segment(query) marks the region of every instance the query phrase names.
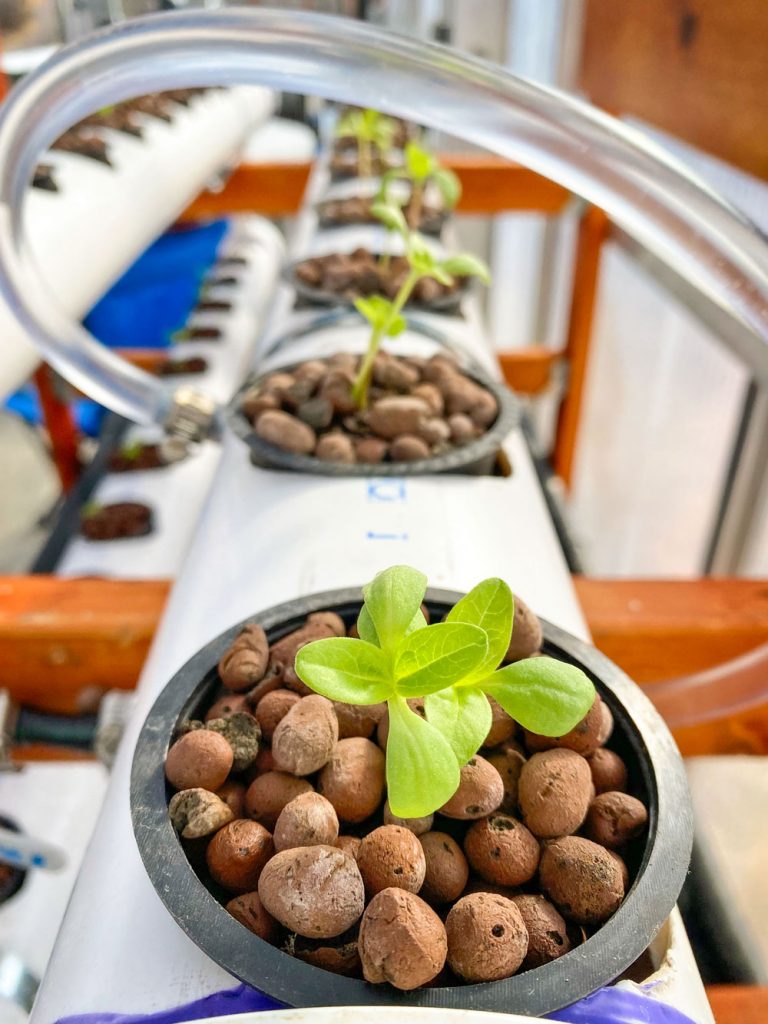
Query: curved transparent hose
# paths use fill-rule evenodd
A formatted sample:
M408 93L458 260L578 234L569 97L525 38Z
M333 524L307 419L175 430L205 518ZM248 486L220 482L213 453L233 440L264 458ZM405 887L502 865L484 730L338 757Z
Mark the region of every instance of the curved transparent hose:
M61 51L16 88L0 114L0 290L12 311L47 359L73 383L99 401L139 422L165 422L170 398L161 383L122 362L59 312L26 253L22 236L22 201L38 155L59 133L91 111L154 89L247 82L369 106L449 132L532 168L603 208L611 218L679 273L749 325L755 334L748 355L757 374L768 380L768 246L750 224L673 159L639 134L587 105L558 92L515 77L497 67L437 45L428 45L349 20L319 14L236 9L178 12L129 21Z
M741 656L708 670L645 687L645 691L671 728L693 726L743 712L768 702L768 642Z

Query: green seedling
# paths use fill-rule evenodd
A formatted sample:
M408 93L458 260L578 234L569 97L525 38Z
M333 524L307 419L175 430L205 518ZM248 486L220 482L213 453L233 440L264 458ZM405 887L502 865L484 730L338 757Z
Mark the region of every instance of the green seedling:
M374 361L384 337L395 337L405 329L406 321L401 313L421 278L431 278L450 286L455 276L465 277L476 276L486 284L490 283L490 273L485 262L471 254L457 254L441 259L436 257L420 234L409 229L401 209L393 204L376 202L372 208L374 215L391 231L401 235L405 243L405 255L410 269L392 301L377 295L355 300L355 307L369 323L371 332L367 350L352 389L353 398L359 408L366 408Z
M103 509L103 505L95 500L87 502L81 507L81 514L83 518L90 518L100 513Z
M295 665L299 678L314 691L332 700L362 706L386 701L390 720L385 763L388 797L393 814L403 818L425 816L440 808L457 791L461 767L479 750L491 725L491 710L486 694L494 697L517 721L534 731L557 737L572 729L585 715L594 701L594 686L580 669L542 656L499 668L509 647L513 618L513 598L508 586L497 578L479 584L451 610L445 622L428 625L421 610L428 580L421 572L406 566L396 566L379 573L363 591L364 601L357 623L359 638L335 637L309 643L298 652ZM425 718L414 711L407 701L412 698L424 699Z
M391 147L396 128L396 121L374 110L365 110L349 110L342 116L337 125L335 133L337 137L352 137L356 140L358 151L359 171L360 177L371 177L373 170L373 156L375 151L383 155Z
M425 192L428 184L432 182L438 188L445 210L451 210L456 206L461 194L461 185L457 176L450 169L442 167L437 158L432 153L415 142L407 142L404 152L405 161L403 167L391 170L383 176L379 199L386 202L390 197L390 185L395 180L408 180L410 184L410 201L408 208L407 221L412 228L417 229L420 223Z
M122 446L120 454L129 461L134 461L139 458L142 453L144 447L144 443L138 440Z

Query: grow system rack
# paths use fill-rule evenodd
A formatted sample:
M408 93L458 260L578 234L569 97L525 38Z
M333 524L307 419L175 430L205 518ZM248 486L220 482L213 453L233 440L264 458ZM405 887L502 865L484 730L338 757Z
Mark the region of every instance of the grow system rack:
M168 680L193 653L223 630L263 608L313 592L358 585L389 564L406 563L420 567L434 585L466 590L483 576L498 575L508 579L536 612L584 640L588 633L522 430L516 428L504 439L502 461L512 472L491 476L332 479L256 468L250 464L248 450L239 438L227 432L214 481L140 681L136 710L114 767L110 788L32 1018L34 1024L46 1024L65 1015L99 1011L149 1013L188 1003L236 986L238 982L204 955L174 923L153 892L134 843L126 794L135 742L145 716ZM698 1024L710 1024L712 1018L679 916L674 912L649 950L655 996L679 1008ZM296 307L293 288L281 281L259 349L258 369L285 361L289 350L301 358L301 346L318 343L308 332L327 311ZM473 298L468 299L460 317L429 314L419 318L494 375L499 372ZM312 175L288 255L292 259L333 242L326 232L319 238L313 206L327 188L328 174L321 160ZM96 927L103 906L109 905L109 934ZM112 981L107 992L102 980L108 973Z
M239 153L251 132L271 114L275 100L272 91L257 87L239 86L228 89L214 89L193 98L188 106L175 105L171 123L144 115L136 115L144 130L142 139L104 128L95 132L108 141L110 166L76 154L51 151L40 160L50 166L58 191L29 188L25 207L26 229L32 255L64 312L79 319L133 261L174 220L203 187L238 161ZM0 378L0 397L6 396L28 377L41 357L14 320L2 307L0 321L4 342Z
M154 576L175 577L181 564L221 454L221 448L211 441L190 449L188 457L163 467L139 472L111 473L106 469L84 494L82 489L73 494L60 526L69 536L54 540L54 548L38 571L54 571L63 576L99 575L110 578L145 579ZM230 255L244 262L226 268L226 276L236 279L234 285L206 290L207 299L224 298L231 307L228 311L193 312L187 327L216 328L221 334L216 340L190 340L147 355L155 361L201 357L208 363L204 373L174 379L200 385L224 402L232 395L249 364L271 300L283 255L283 239L273 225L259 217L240 216L233 218L216 256L225 263ZM122 541L94 542L77 535L81 503L85 501L103 504L129 500L148 504L153 512L153 530L147 537L133 539L127 547ZM162 433L156 429L131 426L122 434L119 445L162 440Z

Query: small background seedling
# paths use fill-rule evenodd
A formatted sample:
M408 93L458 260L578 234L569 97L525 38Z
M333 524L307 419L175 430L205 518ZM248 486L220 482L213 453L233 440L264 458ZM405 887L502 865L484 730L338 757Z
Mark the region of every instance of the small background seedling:
M384 337L397 337L408 325L401 313L416 285L423 278L432 278L445 285L452 284L454 276L476 276L486 284L490 283L490 273L486 264L473 254L457 254L441 259L435 256L423 237L418 233L409 229L402 210L394 204L378 202L372 206L372 212L389 231L398 234L403 238L409 270L394 299L390 300L380 296L369 296L355 301L355 307L369 323L371 331L367 350L352 389L353 398L359 408L366 408L374 361Z
M136 440L123 446L120 451L121 456L130 461L136 461L142 453L144 446L144 442Z
M332 700L369 706L386 700L389 716L386 767L388 798L393 813L400 817L421 817L436 811L452 797L459 785L460 769L480 748L491 725L491 708L485 694L491 695L526 729L552 736L564 735L584 717L594 701L594 686L580 669L545 657L527 659L499 669L508 649L512 630L514 603L510 589L501 579L489 579L478 585L452 609L445 622L427 625L421 607L426 589L426 576L409 566L395 566L379 574L363 591L364 601L357 623L359 639L346 637L322 639L304 646L296 656L296 673L308 687ZM408 705L409 698L424 698L425 719Z
M349 110L340 118L335 131L336 137L352 137L356 140L358 152L358 169L360 177L371 177L373 169L373 155L376 150L382 157L391 147L397 125L394 120L374 110Z
M451 210L456 206L461 194L461 185L457 176L450 169L442 167L438 159L429 150L412 141L407 143L404 152L404 165L400 168L392 169L383 176L379 199L385 202L391 202L391 183L396 180L408 180L410 184L410 195L407 210L407 220L412 229L418 229L420 223L425 192L429 182L434 183L440 193L445 210Z

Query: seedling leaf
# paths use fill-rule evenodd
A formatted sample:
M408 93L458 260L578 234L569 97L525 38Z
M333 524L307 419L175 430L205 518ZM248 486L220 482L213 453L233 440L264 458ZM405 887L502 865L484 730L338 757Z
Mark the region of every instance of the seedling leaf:
M405 164L409 175L414 181L423 182L436 172L436 161L432 155L416 143L412 141L406 144L404 152Z
M484 261L471 254L456 254L441 261L440 266L443 271L453 276L471 277L478 277L484 284L489 284L491 279L489 268Z
M397 651L394 669L396 692L405 697L422 696L452 686L474 671L484 660L487 654L488 644L485 632L476 626L463 623L439 623L412 633L400 642Z
M295 667L298 677L316 692L332 700L365 705L378 703L387 699L393 692L390 658L376 646L363 640L346 637L330 637L305 645L296 655Z
M595 698L595 687L581 669L547 657L525 659L506 666L480 684L485 692L496 699L508 714L529 731L552 737L559 737L573 729L587 714Z
M423 601L427 580L423 573L408 566L396 566L379 573L364 591L366 604L382 649L394 652L408 631Z
M376 201L371 206L371 214L377 219L389 230L404 235L408 232L408 227L402 209L398 206L391 202L384 202Z
M476 625L485 631L488 637L488 651L487 656L475 672L462 682L466 684L481 679L493 672L501 663L509 647L513 617L513 598L511 590L503 580L496 578L490 578L477 585L451 609L447 617L447 622L461 622Z
M447 689L425 696L425 711L428 722L436 727L450 744L460 765L465 764L477 751L482 745L491 727L492 721L492 713L490 704L484 693L479 688L462 686Z
M387 744L386 774L389 804L393 814L405 818L426 816L445 804L455 792L460 782L459 765L450 744L437 729L410 709L403 698L389 700L389 732Z
M438 168L432 173L432 178L440 194L446 209L451 210L456 206L461 196L461 184L457 175L452 171L446 168Z

